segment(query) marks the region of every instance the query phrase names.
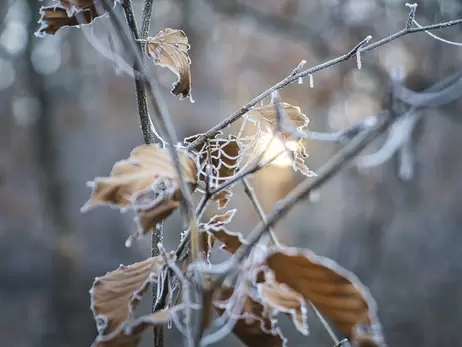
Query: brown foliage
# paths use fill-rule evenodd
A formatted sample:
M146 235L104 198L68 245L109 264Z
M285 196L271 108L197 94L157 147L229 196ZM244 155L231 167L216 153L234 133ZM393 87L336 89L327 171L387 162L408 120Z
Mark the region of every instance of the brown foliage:
M342 268L332 260L317 256L311 252L293 249L275 250L267 257L266 262L270 272L266 274L266 281L274 281L278 286L282 284L287 286L306 300L311 302L336 328L340 332L348 338L352 338L359 327L370 327L377 332L377 336L369 336L379 344L382 340L382 335L377 331L378 321L376 314L376 304L368 291L352 273Z
M132 151L129 158L118 162L114 166L109 177L97 177L91 184L93 189L90 199L82 208L83 212L100 205L113 205L119 208L133 207L137 213L141 233L146 233L154 228L156 224L169 216L179 205L181 195L177 173L167 151L155 145L141 145ZM179 155L185 178L191 189L194 189L196 182L196 168L194 162L187 154L180 151Z
M146 54L153 59L155 64L169 69L177 76L177 80L173 84L173 89L170 91L175 95L180 95L180 100L187 97L191 98L191 76L190 67L191 61L188 52L190 48L186 34L182 30L167 28L158 33L155 37L148 37L145 49Z
M226 226L231 220L236 213L236 209L227 211L225 214L214 216L208 223L200 224L199 231L204 234L203 239L208 244L203 243L204 250L208 253L215 243L216 239L223 244L220 248L234 254L239 249L241 245L246 243L246 242L241 233L229 231ZM205 236L206 233L207 239Z
M134 309L141 299L148 288L149 284L158 280L165 265L165 260L160 256L149 258L143 261L127 266L122 266L100 278L96 278L90 291L91 295L91 306L97 325L99 335L94 345L99 347L120 346L136 346L140 338L140 335L146 324L142 324L140 320L132 324L133 320ZM126 333L128 329L131 333Z
M104 0L60 0L59 3L52 6L45 6L40 9L40 17L39 21L42 25L36 35L41 36L47 34L54 34L61 28L65 26L77 26L83 24L89 24L96 18L101 16L106 12L104 9ZM108 5L113 8L116 5L117 1L109 0Z

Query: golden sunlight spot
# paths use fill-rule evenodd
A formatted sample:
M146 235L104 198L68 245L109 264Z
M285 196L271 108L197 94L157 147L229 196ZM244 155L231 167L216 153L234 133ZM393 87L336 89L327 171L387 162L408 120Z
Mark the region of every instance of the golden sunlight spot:
M260 138L258 143L259 151L266 151L261 161L265 162L269 160L275 156L279 153L281 153L276 159L271 162L271 164L281 167L288 166L292 165L292 162L286 150L295 151L297 147L297 143L294 141L286 141L285 146L281 139L277 138L273 138L273 133L264 133Z

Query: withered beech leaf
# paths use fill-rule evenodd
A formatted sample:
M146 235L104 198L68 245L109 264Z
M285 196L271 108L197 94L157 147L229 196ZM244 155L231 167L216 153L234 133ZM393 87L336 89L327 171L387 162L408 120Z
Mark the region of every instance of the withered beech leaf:
M299 133L291 131L283 132L284 137L288 139L291 138L298 138L302 135L303 129L307 127L309 120L307 116L301 112L300 108L296 106L286 103L280 103L282 112L286 115L288 119L287 121L292 123L294 127ZM276 108L274 104L270 104L252 108L247 114L247 117L255 121L264 123L262 125L270 125L275 126L277 123L277 112Z
M270 317L261 304L250 297L246 295L243 309L233 329L233 333L247 346L252 347L256 346L275 347L280 347L285 346L285 340L279 328L274 325ZM218 312L223 313L227 306L227 302L233 294L233 288L225 287L220 289L214 304Z
M39 23L42 25L36 33L36 36L41 37L47 34L54 34L61 28L65 26L75 27L84 24L89 24L96 18L105 14L104 1L107 1L108 6L112 9L114 8L118 1L112 0L61 0L53 6L42 6L39 13L40 15Z
M136 347L140 342L143 334L147 328L154 326L161 326L167 324L172 321L174 314L184 309L184 305L180 304L164 310L154 312L154 313L143 316L131 321L128 321L118 329L118 334L113 336L98 336L92 346L93 347Z
M271 251L266 259L267 272L265 274L266 280L287 286L308 301L311 301L314 305L334 327L351 341L358 329L369 334L370 338L379 346L384 344L379 321L378 322L376 303L369 291L354 274L343 268L331 259L318 256L311 251L292 248L285 248Z
M115 163L109 177L98 177L88 184L93 188L90 199L82 208L83 212L100 205L110 205L121 209L132 208L136 211L140 234L146 233L154 228L156 224L169 216L178 207L181 196L178 177L175 168L167 150L154 145L143 145L135 148L127 159ZM196 184L197 174L195 163L185 152L178 152L186 181L193 191Z
M170 91L175 95L180 95L180 99L188 97L191 99L191 76L190 67L191 61L188 52L190 48L186 34L182 30L167 28L158 33L156 36L147 38L147 43L145 46L145 52L149 57L153 58L155 64L169 69L179 78L173 84L173 89Z
M115 340L114 344L96 344L96 346L117 346L118 339L124 339L122 331L126 328L128 323L134 319L133 312L136 305L140 302L150 283L158 281L165 263L163 257L157 256L126 266L122 265L117 269L108 273L102 277L96 278L90 291L91 301L91 308L97 325L98 337L95 343L104 341ZM168 257L174 258L174 254L169 254Z
M223 133L219 132L209 139L195 148L197 152L197 164L199 168L199 180L205 183L206 177L207 164L210 164L211 169L210 185L212 189L223 183L234 176L239 171L239 159L241 155L241 146L238 140L233 134L225 138L220 137ZM219 209L224 209L233 195L229 187L215 195L211 198L216 201ZM184 139L184 144L190 144L203 134L197 134Z
M296 147L294 151L289 151L289 155L292 162L293 170L298 171L302 174L307 177L312 177L316 176L316 174L308 168L304 161L304 158L308 157L308 155L304 146L301 140L296 143Z

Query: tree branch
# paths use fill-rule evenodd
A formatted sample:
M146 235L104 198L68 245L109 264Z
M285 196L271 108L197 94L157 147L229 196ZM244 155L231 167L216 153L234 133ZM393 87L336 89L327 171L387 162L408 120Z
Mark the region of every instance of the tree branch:
M417 28L405 28L393 34L374 43L364 46L360 44L364 42L364 40L347 53L341 56L318 65L300 72L294 75L291 74L241 107L221 122L207 131L190 144L187 148L190 151L205 141L205 139L214 135L219 131L238 120L254 106L261 101L272 94L273 92L282 88L296 81L301 78L322 70L337 64L350 59L358 53L364 53L375 49L402 36L413 33L438 29L462 24L462 19L425 26Z

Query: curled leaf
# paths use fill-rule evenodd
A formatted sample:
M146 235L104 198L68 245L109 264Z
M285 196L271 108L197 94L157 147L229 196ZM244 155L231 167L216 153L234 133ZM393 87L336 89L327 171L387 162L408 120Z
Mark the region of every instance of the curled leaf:
M380 325L378 321L376 303L367 289L354 274L346 270L330 259L318 256L308 250L288 249L272 251L266 258L266 265L269 270L265 275L268 282L274 281L277 285L284 284L307 300L311 302L337 330L351 340L359 329L374 341L379 346L384 344Z
M178 207L181 196L178 177L174 166L167 151L155 145L144 145L135 148L131 153L129 158L118 162L114 166L109 177L97 177L89 184L93 189L90 199L82 208L83 212L100 205L109 205L123 209L131 207L136 211L140 234L146 233L154 228L156 224L169 216ZM180 161L183 169L185 179L192 191L196 184L197 177L196 168L193 160L185 153L179 152Z
M285 340L279 328L273 325L271 318L260 303L254 300L250 297L244 294L244 298L245 302L242 311L238 315L238 319L233 328L233 333L247 346L252 347L256 346L275 347L281 347L285 345ZM217 300L214 304L218 311L222 314L226 308L229 312L233 309L229 306L230 299L233 295L233 288L224 287L219 291Z
M97 325L98 337L95 342L95 346L118 346L120 341L125 341L126 337L124 331L133 320L134 310L136 306L141 300L144 294L152 282L157 282L165 265L164 257L158 256L127 266L120 266L118 269L108 273L102 277L96 278L90 291L91 299L91 308ZM110 344L98 344L112 339L114 342ZM137 338L131 335L130 339L133 343L137 342Z
M232 237L230 232L226 229L226 225L230 223L236 212L236 209L227 211L225 214L220 215L216 215L210 219L209 223L203 223L199 224L199 232L202 252L203 251L205 254L207 262L209 259L210 252L214 245L216 240L217 239L223 242L223 247L235 247L237 240L236 242L233 235ZM226 235L230 235L228 236L221 236L223 232Z
M303 129L307 127L309 120L307 116L301 112L300 108L287 103L279 103L282 114L289 119L278 120L278 111L274 104L263 105L263 106L253 108L246 114L248 118L252 119L253 121L262 122L266 126L267 130L271 130L268 125L276 126L278 122L283 124L282 134L286 139L293 138L300 139L303 135Z
M148 37L145 47L145 52L149 57L153 58L155 64L169 69L179 78L173 84L173 89L170 91L175 95L180 95L180 99L188 97L191 99L191 76L190 67L191 61L188 52L190 48L186 34L182 30L167 28L158 33L155 37Z
M91 23L94 19L103 15L107 12L104 7L104 0L60 0L59 3L52 6L42 6L39 13L40 15L39 23L42 25L36 33L36 36L41 37L47 34L54 34L61 28L65 26L69 26L73 27ZM109 8L114 8L117 2L114 0L107 0L107 4Z
M212 189L223 183L234 176L239 171L239 162L241 155L241 146L238 140L234 135L230 135L226 138L218 137L223 134L219 132L214 137L194 148L197 152L196 163L199 168L199 180L204 182L208 179ZM232 196L232 191L228 188L213 196L213 200L217 201L219 209L225 208ZM203 134L197 134L184 139L185 144L190 144ZM207 165L210 165L210 171L207 173Z

